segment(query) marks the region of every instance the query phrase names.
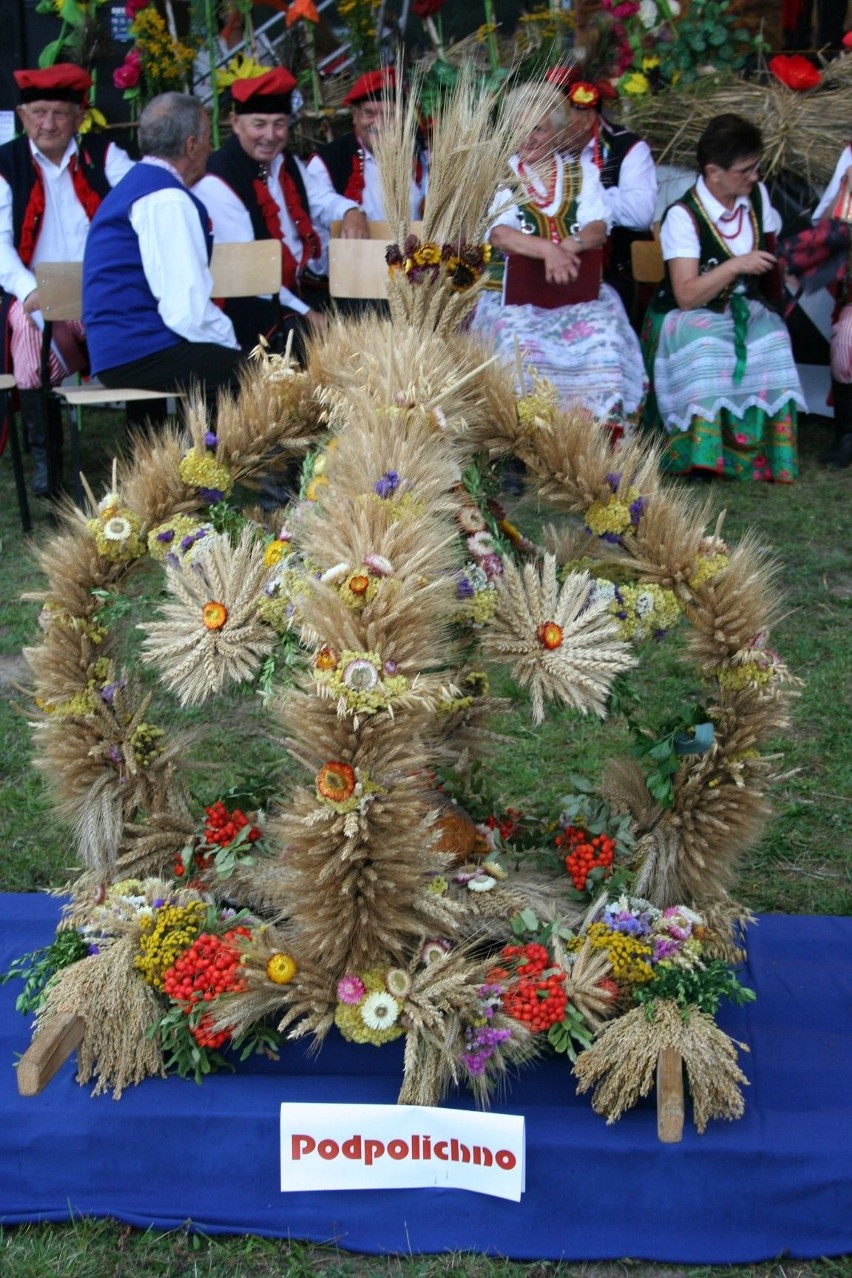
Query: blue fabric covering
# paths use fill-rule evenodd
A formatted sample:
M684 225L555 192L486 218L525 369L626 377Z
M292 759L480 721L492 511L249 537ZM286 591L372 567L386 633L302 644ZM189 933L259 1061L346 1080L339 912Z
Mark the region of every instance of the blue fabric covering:
M313 1062L299 1043L286 1048L279 1064L248 1062L237 1076L218 1075L204 1082L148 1080L116 1102L76 1086L70 1060L39 1098L18 1098L12 1063L29 1043L26 1021L13 1010L19 981L0 990L0 1224L66 1220L72 1215L109 1216L138 1227L175 1228L188 1221L208 1234L246 1232L329 1243L354 1251L378 1253L472 1250L528 1259L591 1261L627 1257L682 1263L754 1262L786 1253L803 1259L852 1252L852 919L764 916L749 931L750 958L744 978L758 993L757 1003L724 1013L722 1027L752 1049L743 1062L751 1080L742 1121L714 1123L699 1137L688 1120L681 1145L659 1144L653 1098L609 1128L575 1092L566 1063L546 1060L517 1079L498 1108L527 1117L527 1188L520 1205L445 1189L280 1194L277 1111L281 1101L394 1103L401 1075L401 1043L377 1049L329 1039ZM0 971L18 954L50 942L59 903L41 895L1 895ZM467 1096L448 1103L467 1108Z

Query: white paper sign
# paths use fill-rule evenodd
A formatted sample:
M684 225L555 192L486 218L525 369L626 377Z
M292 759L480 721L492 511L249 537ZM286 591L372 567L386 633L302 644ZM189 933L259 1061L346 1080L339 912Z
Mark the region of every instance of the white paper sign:
M525 1137L523 1116L462 1111L418 1106L309 1104L282 1103L280 1117L281 1191L290 1192L354 1189L449 1187L520 1201L525 1185Z

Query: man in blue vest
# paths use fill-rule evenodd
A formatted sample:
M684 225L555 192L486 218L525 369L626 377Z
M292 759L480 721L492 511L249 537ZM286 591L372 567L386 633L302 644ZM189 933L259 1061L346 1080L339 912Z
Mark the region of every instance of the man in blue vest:
M132 167L131 159L104 134L78 137L92 81L88 72L75 64L63 63L47 68L14 71L21 98L17 113L24 133L0 147L0 332L6 339L6 366L15 374L32 461L32 490L43 496L60 477L47 475L47 418L52 415L57 445L62 443L58 404L42 395L41 353L43 325L35 272L38 262L81 261L92 216L105 196ZM87 365L84 327L77 321L54 324L47 376L51 386Z
M139 119L139 143L143 159L103 201L90 230L83 263L83 318L86 326L92 370L107 387L131 386L143 389L180 390L198 386L211 402L219 390L236 391L243 360L231 321L211 300L212 279L209 266L213 244L206 207L188 190L203 174L210 149L210 126L205 110L192 96L168 92L150 101Z

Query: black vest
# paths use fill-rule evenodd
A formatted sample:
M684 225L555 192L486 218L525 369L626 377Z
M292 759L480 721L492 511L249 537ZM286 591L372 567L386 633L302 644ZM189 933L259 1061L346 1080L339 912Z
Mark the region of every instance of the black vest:
M699 272L703 273L734 256L723 240L716 236L693 187L669 208L681 206L689 212L694 222L699 239ZM771 301L775 280L771 272L762 276L748 275L739 277L744 283L746 297ZM763 227L763 203L760 188L756 182L749 197L756 228L755 250L766 250L768 246ZM665 262L665 279L652 300L653 309L659 313L678 308L672 289L668 262ZM704 304L702 308L722 313L727 307L734 284Z
M218 177L230 187L244 205L250 217L255 240L270 239L271 235L262 214L253 183L261 178L265 167L254 160L245 152L236 135L232 134L217 152L210 155L207 165L207 172ZM306 191L300 170L293 156L285 150L283 156L283 167L293 181L305 212L311 216Z
M344 194L356 164L360 145L354 132L350 132L320 148L317 154L328 170L333 186L340 194Z
M24 134L0 147L0 174L11 187L14 244L19 247L27 209L36 179L36 170L28 139ZM104 135L88 135L77 140L77 161L80 170L91 189L103 200L110 189L105 170L106 155L110 140Z

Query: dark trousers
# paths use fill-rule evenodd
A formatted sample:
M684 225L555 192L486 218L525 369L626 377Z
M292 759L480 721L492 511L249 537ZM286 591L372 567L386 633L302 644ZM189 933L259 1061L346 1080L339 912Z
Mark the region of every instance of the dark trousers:
M186 391L199 387L212 408L214 404L217 392L223 390L236 393L239 387L239 375L246 359L242 352L213 343L180 342L160 352L98 372L99 379L108 389L126 387L149 390Z

